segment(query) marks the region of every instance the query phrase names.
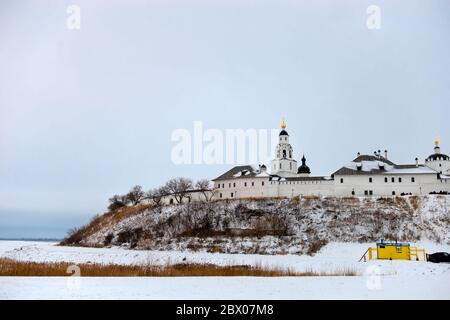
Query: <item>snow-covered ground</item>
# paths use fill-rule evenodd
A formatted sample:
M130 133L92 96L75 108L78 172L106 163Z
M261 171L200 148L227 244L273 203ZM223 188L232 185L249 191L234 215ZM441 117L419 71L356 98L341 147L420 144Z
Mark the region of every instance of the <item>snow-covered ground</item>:
M0 299L187 299L251 299L401 299L450 299L449 284L450 276L441 277L419 276L414 278L394 276L387 276L380 279L379 286L373 286L374 281L367 277L281 277L277 278L269 277L180 277L176 278L158 277L132 278L128 277L104 278L80 278L78 282L64 277L24 277L20 278L8 277L0 278Z
M357 262L365 250L374 244L342 243L330 243L314 256L281 255L277 256L166 251L137 251L119 248L98 248L60 247L53 243L12 241L0 241L0 256L25 261L61 261L79 263L153 264L192 263L211 263L219 265L252 265L273 266L292 269L298 271L332 272L346 269L358 272L359 276L347 277L289 277L285 278L239 277L124 278L58 277L0 277L0 299L44 299L48 298L77 299L105 298L138 299L338 299L450 299L450 264L436 264L419 261L383 261ZM423 242L416 245L427 250L427 252L450 251L450 246Z

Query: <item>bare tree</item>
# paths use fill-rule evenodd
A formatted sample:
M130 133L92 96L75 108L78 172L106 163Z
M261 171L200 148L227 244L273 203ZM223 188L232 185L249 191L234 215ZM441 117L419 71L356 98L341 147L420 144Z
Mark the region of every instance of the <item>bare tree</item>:
M109 203L110 203L108 207L109 210L112 211L125 206L128 204L128 200L127 196L121 195L115 195L109 199Z
M147 192L145 198L153 201L156 206L160 206L162 200L164 196L165 196L169 193L168 192L165 186L163 186L161 187L152 189Z
M199 190L202 194L204 198L205 201L207 202L211 201L215 193L215 190L211 187L210 182L208 179L203 179L198 181L197 181L195 185L195 189Z
M165 187L170 194L172 194L175 199L177 203L182 203L183 199L188 196L188 192L193 189L193 183L191 179L190 179L179 177L180 178L175 178L171 179L166 183Z
M126 196L132 205L136 205L138 204L144 199L145 193L142 189L142 187L138 185L137 185L133 187Z

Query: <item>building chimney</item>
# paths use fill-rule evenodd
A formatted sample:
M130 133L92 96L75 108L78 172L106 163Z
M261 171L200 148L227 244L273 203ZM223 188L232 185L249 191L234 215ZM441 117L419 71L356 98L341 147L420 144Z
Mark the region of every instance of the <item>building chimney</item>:
M419 160L416 156L415 160L416 162L416 167L420 166L419 165Z
M383 151L385 152L385 159L388 159L388 151L387 150Z
M357 154L357 158L358 157L361 155L359 151Z

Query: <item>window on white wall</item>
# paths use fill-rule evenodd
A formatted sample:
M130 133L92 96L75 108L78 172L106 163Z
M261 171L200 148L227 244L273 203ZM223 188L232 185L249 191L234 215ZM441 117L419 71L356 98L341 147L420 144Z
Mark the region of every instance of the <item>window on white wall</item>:
M415 177L411 177L411 182L414 183L415 183Z

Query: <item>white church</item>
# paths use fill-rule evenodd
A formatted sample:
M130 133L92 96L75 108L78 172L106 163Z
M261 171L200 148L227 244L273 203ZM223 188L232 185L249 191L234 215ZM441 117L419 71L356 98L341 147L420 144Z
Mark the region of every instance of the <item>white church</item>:
M438 138L435 142L434 153L427 157L424 164L420 164L417 158L414 164L396 164L388 159L386 150L383 155L380 150L371 155L358 154L355 159L329 176L312 176L310 169L306 164L306 158L302 157L300 167L293 156L294 152L290 143L285 121L283 120L276 150L276 157L272 160L269 169L264 164L257 167L249 165L235 167L214 179L215 199L234 199L272 197L319 196L380 196L423 195L433 193L450 193L450 156L441 153Z

